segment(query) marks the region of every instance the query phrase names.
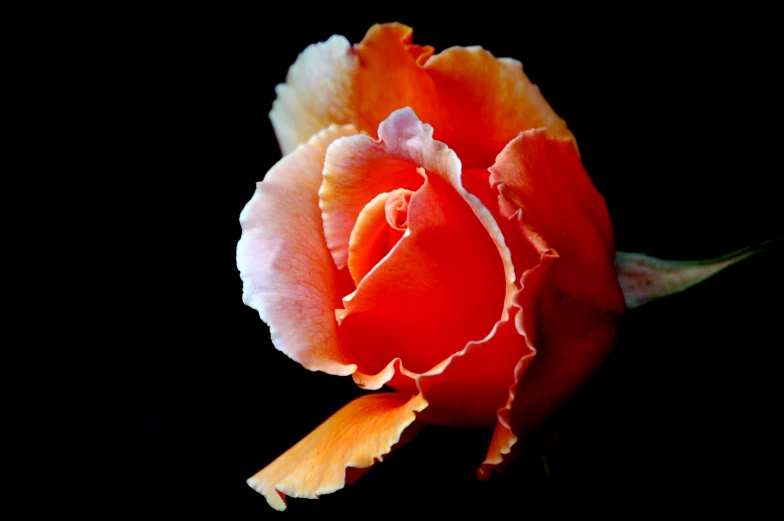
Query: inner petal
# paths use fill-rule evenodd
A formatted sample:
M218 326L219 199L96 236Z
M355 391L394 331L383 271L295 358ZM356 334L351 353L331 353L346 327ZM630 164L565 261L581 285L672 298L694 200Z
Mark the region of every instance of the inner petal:
M412 191L401 188L388 193L380 193L363 208L358 217L350 237L347 265L355 286L382 260L397 243L403 235L408 225L408 205L411 197Z
M412 193L410 190L400 189L394 192L387 197L385 208L385 212L386 220L390 227L399 231L405 231L408 226L408 209Z
M484 338L501 315L505 297L504 267L497 249L483 226L456 190L437 175L428 175L428 181L412 196L408 230L392 252L365 276L354 293L344 298L345 311L338 329L342 344L362 373L374 374L382 370L390 361L398 356L409 370L419 373L427 371L452 354L464 348L467 342Z

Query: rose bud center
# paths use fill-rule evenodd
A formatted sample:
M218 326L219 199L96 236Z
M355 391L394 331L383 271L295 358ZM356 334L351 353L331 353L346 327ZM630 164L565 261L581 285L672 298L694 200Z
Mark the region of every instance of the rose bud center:
M405 190L398 190L388 195L385 207L385 214L387 223L394 229L400 231L405 231L408 225L408 208L412 192Z
M408 211L413 191L401 188L390 192L380 194L367 204L358 217L351 235L349 243L348 268L356 286L370 270L387 255L403 236L408 227Z

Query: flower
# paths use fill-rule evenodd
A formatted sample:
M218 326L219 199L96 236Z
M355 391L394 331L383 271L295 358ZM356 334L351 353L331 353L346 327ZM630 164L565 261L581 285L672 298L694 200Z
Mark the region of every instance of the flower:
M390 386L396 393L372 393L353 401L248 481L276 509L285 509L285 496L312 498L344 487L347 468L366 469L404 441L423 423L495 428L492 440L477 475L484 478L510 454L511 448L575 391L609 352L615 338L617 317L627 308L613 263L616 249L606 205L584 170L571 133L524 74L518 61L496 58L480 47L454 47L434 56L433 49L411 44L412 30L398 23L373 26L357 47L338 36L306 49L291 68L270 114L284 157L266 175L240 216L243 232L236 252L245 300L269 326L273 345L306 368L352 378L368 391Z

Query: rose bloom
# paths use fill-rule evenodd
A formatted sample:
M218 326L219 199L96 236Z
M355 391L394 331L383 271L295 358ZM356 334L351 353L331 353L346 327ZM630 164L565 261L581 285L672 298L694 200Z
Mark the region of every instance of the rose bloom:
M273 345L307 369L352 378L362 389L377 390L386 385L397 392L369 393L347 405L248 481L275 509L285 509L285 496L313 498L344 487L348 469L366 469L414 434L420 424L494 428L493 438L477 474L484 479L509 456L513 445L570 396L606 356L616 336L616 318L627 309L613 264L616 249L606 204L584 170L572 135L514 59L498 59L480 47L453 47L435 55L432 47L412 45L412 29L399 24L374 25L360 44L353 46L338 35L306 49L289 71L285 84L279 86L270 116L284 156L266 175L241 215L242 233L236 258L244 286L243 299L269 325Z

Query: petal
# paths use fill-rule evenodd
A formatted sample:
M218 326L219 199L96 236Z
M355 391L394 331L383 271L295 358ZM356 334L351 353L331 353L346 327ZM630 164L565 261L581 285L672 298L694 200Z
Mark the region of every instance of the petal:
M583 301L574 298L558 289L550 280L555 274L555 269L562 259L554 260L535 304L529 305L526 295L521 293L519 303L524 309L522 316L522 328L536 346L537 354L534 361L521 376L509 414L509 423L517 435L521 436L532 430L553 411L564 403L588 378L609 353L614 343L617 331L617 315L603 311Z
M406 148L407 136L400 134L395 125L397 120L391 117L378 128L379 136L386 146L379 146L377 142L366 136L358 140L341 140L327 151L323 173L323 180L319 193L319 203L322 213L325 238L336 265L341 269L347 265L350 238L362 210L379 194L401 189L415 191L423 184L423 177L417 170L419 164L425 162L424 157L414 161ZM444 168L438 162L445 161L438 157L429 157L426 164L439 168Z
M308 46L300 55L288 71L285 84L280 84L275 88L277 96L269 116L284 156L294 150L299 144L304 143L317 132L331 124L351 124L357 121L356 113L351 102L352 94L352 82L357 66L356 54L345 37L334 35L325 42Z
M362 279L390 250L402 236L404 232L391 228L387 218L387 209L390 196L400 192L408 193L404 190L397 190L391 193L385 192L378 195L367 204L360 213L350 236L348 254L347 265L355 285L359 284Z
M432 140L432 127L421 123L409 108L396 112L380 126L378 142L363 136L355 136L335 142L328 151L325 167L338 194L364 194L359 204L346 199L342 207L360 208L373 189L385 190L389 182L378 173L417 169L427 180L411 197L408 213L408 228L403 237L384 259L367 274L354 293L343 299L346 311L338 331L344 347L363 374L374 374L385 369L398 356L410 371L420 373L427 371L466 346L467 342L485 338L500 318L513 293L514 269L500 229L489 211L462 187L460 161L443 143ZM368 185L361 190L356 184Z
M530 365L539 363L538 357L534 359L538 352L536 348L536 321L539 316L538 310L551 263L558 258L556 253L540 244L541 263L525 272L521 279L521 289L515 296L518 310L514 320L515 332L524 339L528 352L515 363L513 374L513 380L508 390L505 405L497 411L497 422L486 458L476 473L480 479L488 479L493 469L504 463L506 457L519 439L515 433L523 434L512 422L511 413L513 407L522 407L523 402L532 400L536 401L537 397L518 393L519 385Z
M491 213L503 234L506 244L510 251L514 267L515 273L523 274L529 269L539 264L540 260L540 255L538 251L520 231L521 209L515 208L510 214L502 215L498 202L498 191L490 183L490 172L486 169L473 169L469 170L463 169L463 184L467 191L476 196Z
M508 217L510 213L522 210L523 219L521 223L524 236L540 235L559 254L560 260L554 268L550 280L567 294L609 312L618 313L625 311L625 303L613 265L614 249L612 228L604 201L591 182L582 165L574 144L567 139L549 137L542 129L523 132L506 146L490 169L492 183L501 191L499 201L502 212Z
M451 412L449 424L464 427L491 427L498 422L498 410L506 404L510 388L516 379L514 369L522 358L530 359L536 351L527 345L524 337L519 334L515 327L514 318L507 313L507 319L498 322L488 338L478 342L469 342L465 349L451 357L448 363L433 371L420 375L416 381L424 396L432 407Z
M339 375L349 375L357 368L346 360L339 349L334 311L344 293L323 237L317 192L321 181L321 171L327 146L338 137L355 134L357 130L353 126L339 127L333 126L317 135L278 162L267 174L241 213L242 235L237 247L237 263L243 283L243 302L258 311L261 317L269 326L272 341L275 347L308 369Z
M370 133L395 110L409 106L424 120L436 128L438 139L450 144L466 167L489 167L502 148L522 130L545 127L549 135L573 138L564 122L545 101L539 90L524 74L520 62L506 58L498 59L480 47L453 47L433 56L433 48L411 45L413 30L405 25L394 23L373 25L361 43L351 48L343 37L333 37L328 42L309 47L291 68L286 84L278 88L278 99L270 114L284 152L328 123L355 123L360 130Z
M435 86L439 106L438 138L450 144L467 167L489 167L505 145L521 131L536 128L544 128L549 136L559 136L574 140L564 120L559 117L546 101L537 86L531 83L524 73L521 62L508 58L497 59L489 52L478 46L465 48L453 47L434 56L424 65Z
M269 505L277 510L286 510L285 496L304 498L316 498L320 495L335 492L345 486L347 469L364 469L383 459L401 439L401 434L416 420L416 414L427 407L427 403L419 394L413 397L397 393L378 393L364 396L350 402L290 449L248 480L250 486L265 496Z
M542 252L542 264L526 273L523 278L523 288L514 298L522 310L517 316L516 325L536 354L530 365L518 364L515 370L515 384L511 387L507 404L499 413L499 419L486 459L477 473L480 478L488 478L492 469L501 464L519 438L524 437L576 392L604 359L612 348L616 334L616 315L600 310L561 291L551 280L561 259L555 251L546 250Z

